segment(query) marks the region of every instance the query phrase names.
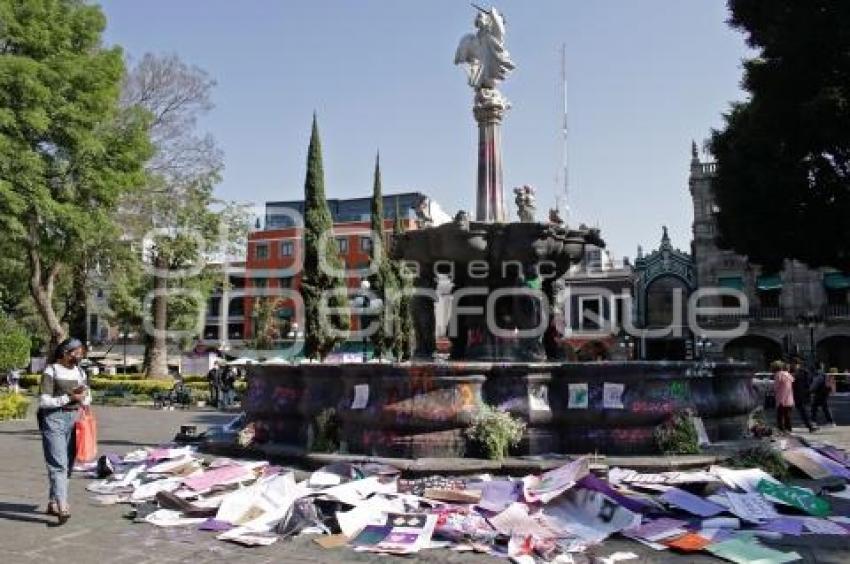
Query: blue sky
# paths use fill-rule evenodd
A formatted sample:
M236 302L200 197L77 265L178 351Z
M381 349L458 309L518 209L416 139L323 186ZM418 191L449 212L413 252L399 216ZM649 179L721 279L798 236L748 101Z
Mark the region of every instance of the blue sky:
M384 191L420 190L434 197L449 213L474 207L477 137L471 110L472 95L462 70L451 63L459 38L472 29L474 11L466 1L317 0L303 1L247 0L108 0L101 3L108 17L107 42L121 44L130 56L171 52L209 72L219 82L214 93L215 108L201 126L214 135L225 154L225 175L216 193L221 198L256 203L302 197L311 114L319 113L328 197L364 196L370 193L375 152L380 148ZM715 0L534 0L504 0L496 4L507 19L507 46L518 68L501 88L513 105L503 124L504 181L511 214L515 213L511 188L528 183L538 189L538 218L553 204L560 162L560 45L566 43L569 89L571 223L598 225L615 257L634 256L637 244L653 249L660 240L662 223L668 225L675 246L689 248L692 214L687 182L691 138L699 142L720 124L730 101L744 98L739 88L742 58L748 54L741 35L727 27L725 3Z

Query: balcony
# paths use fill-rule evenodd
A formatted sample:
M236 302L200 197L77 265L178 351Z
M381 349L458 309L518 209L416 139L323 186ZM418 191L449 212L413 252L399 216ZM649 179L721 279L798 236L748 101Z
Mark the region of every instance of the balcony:
M756 322L782 322L786 313L782 307L753 307L746 313L707 315L702 315L698 316L701 326L734 326L743 321Z
M825 305L822 309L822 315L825 320L846 320L850 319L850 305L845 304L843 305Z

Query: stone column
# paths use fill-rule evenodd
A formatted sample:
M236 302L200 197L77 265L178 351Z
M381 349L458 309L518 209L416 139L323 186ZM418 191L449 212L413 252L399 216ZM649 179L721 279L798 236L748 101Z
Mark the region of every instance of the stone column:
M428 293L436 289L436 283L432 274L432 265L420 265L421 272L413 286L423 292L413 295L411 302L411 310L414 332L414 345L413 358L423 360L432 360L436 351L436 334L435 301Z
M503 180L501 146L501 124L505 111L511 106L498 90L484 88L477 90L473 112L479 127L479 142L477 190L476 221L491 223L504 223L507 219L503 193Z

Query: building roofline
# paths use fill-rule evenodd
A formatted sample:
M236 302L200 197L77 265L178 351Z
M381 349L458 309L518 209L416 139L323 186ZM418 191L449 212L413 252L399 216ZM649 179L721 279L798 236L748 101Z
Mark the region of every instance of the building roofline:
M404 196L422 196L427 197L425 193L418 191L406 191L408 192L388 193L383 195L383 199ZM353 201L368 201L372 199L371 195L366 197L338 198L326 198L326 202L339 202L344 201L348 202ZM303 203L305 199L297 199L282 201L266 201L265 206L288 204L299 203Z

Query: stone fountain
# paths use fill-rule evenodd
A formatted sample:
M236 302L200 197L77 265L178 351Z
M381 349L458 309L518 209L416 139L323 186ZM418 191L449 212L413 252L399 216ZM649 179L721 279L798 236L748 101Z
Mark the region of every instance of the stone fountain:
M533 190L525 186L516 190L520 222L507 223L503 192L500 123L510 105L496 87L515 66L504 46L505 24L498 10L476 8L475 32L462 37L454 62L467 65L469 84L474 89L473 114L480 128L476 220L460 211L452 222L405 233L393 248L394 256L415 266L417 294L412 301L416 338L415 360L411 363L264 365L249 367L249 386L242 403L248 420L254 423L258 447L306 453L313 450L333 419L342 453L413 458L470 456L465 434L476 412L486 403L525 419L528 431L513 454L575 453L642 454L656 452L652 430L671 415L686 408L702 419L711 440L736 439L746 434L748 415L756 405L749 365L737 363L710 364L687 362L612 362L568 363L547 361L540 330L548 327L556 284L569 267L581 259L586 245L604 246L597 230L567 227L553 213L548 223L534 222ZM435 361L434 292L438 279L449 278L453 286L452 345L450 361Z

